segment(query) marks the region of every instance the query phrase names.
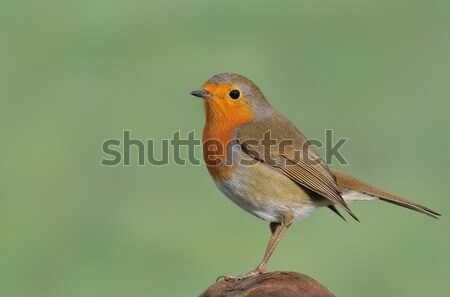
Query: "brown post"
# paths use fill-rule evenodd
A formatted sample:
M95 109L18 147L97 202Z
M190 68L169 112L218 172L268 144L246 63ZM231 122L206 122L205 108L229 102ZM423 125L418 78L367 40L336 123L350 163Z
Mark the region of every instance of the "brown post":
M294 272L270 272L245 279L237 281L232 279L219 281L213 284L198 296L201 297L253 297L257 296L272 297L310 297L314 296L329 297L336 297L333 293L317 281L306 275Z

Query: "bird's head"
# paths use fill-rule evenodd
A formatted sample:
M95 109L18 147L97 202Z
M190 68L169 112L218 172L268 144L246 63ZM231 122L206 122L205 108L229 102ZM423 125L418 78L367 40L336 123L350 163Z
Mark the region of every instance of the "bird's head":
M244 124L266 115L271 111L271 107L261 91L252 81L245 77L237 74L229 73L221 73L213 76L204 83L203 89L192 91L190 94L197 97L204 98L204 102L207 120L215 120L230 121L236 124Z

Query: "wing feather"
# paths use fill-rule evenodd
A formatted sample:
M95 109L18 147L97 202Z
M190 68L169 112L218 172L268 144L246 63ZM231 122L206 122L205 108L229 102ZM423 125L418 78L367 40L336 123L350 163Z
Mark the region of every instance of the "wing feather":
M305 187L329 200L332 204L336 204L340 206L354 218L358 220L348 207L346 203L342 197L334 175L323 161L316 153L310 145L306 138L299 132L291 122L279 114L241 126L237 132L237 139L246 153L259 161L264 163L288 177L300 186ZM271 140L275 140L275 145L264 145L263 139L267 139L268 132ZM293 145L287 146L283 146L281 152L279 144L287 139Z

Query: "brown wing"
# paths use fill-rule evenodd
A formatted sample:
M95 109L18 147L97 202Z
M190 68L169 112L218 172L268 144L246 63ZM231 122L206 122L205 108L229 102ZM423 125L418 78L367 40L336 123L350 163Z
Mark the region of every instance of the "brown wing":
M265 119L259 120L241 127L237 132L237 139L244 151L252 157L267 164L276 170L284 174L298 184L311 190L319 194L327 199L331 202L340 206L356 220L358 220L348 207L341 195L335 177L323 161L316 153L310 145L306 138L298 131L292 123L281 115L277 113Z

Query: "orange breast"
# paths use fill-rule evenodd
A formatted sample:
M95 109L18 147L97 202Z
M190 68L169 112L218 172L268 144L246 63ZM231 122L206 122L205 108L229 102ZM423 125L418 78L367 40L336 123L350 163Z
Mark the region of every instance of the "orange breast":
M229 164L231 155L229 152L236 128L251 122L255 117L254 112L245 100L238 100L234 101L225 96L206 100L205 101L206 123L203 132L203 156L209 172L213 179L218 180L224 180L228 179L233 171L233 164ZM208 86L210 90L213 86ZM217 92L217 89L211 92Z
M228 179L233 170L233 165L226 162L229 149L233 134L233 130L220 130L216 129L215 125L206 124L204 129L203 136L203 155L205 163L210 174L215 180L223 180Z

